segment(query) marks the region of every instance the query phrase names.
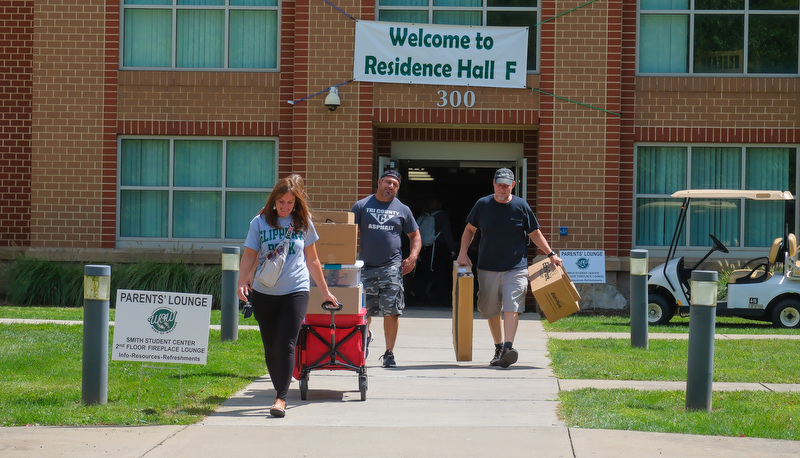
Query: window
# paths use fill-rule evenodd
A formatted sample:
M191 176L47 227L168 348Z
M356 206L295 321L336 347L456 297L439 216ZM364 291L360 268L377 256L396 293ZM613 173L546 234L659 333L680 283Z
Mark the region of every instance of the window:
M256 139L125 138L120 140L119 157L119 240L123 246L159 245L165 242L215 242L246 237L250 221L262 207L276 179L276 141Z
M731 146L660 146L640 145L636 150L635 245L640 246L665 247L669 246L683 199L670 198L671 193L683 189L757 189L788 190L796 197L797 147ZM795 231L794 203L788 205L782 201L755 201L743 200L693 200L679 247L708 247L711 243L708 235L712 234L730 248L769 247L775 238L783 235L786 223L791 233Z
M183 69L243 69L254 70L277 69L278 55L278 0L124 0L122 14L122 68Z
M376 17L378 21L413 23L455 25L500 26L530 26L528 41L528 71L536 71L538 66L537 59L537 42L539 15L538 0L378 0Z
M798 60L800 16L799 0L639 0L639 54L638 61L640 73L657 73L763 75L798 75Z

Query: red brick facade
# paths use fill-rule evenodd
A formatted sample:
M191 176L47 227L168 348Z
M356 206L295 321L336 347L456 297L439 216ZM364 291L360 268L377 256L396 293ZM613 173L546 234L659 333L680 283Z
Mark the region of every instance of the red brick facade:
M0 18L0 87L2 112L0 112L0 241L0 246L30 246L31 186L31 150L33 102L32 91L33 61L33 0L25 1L7 1L1 1L2 11Z
M110 250L116 247L118 136L131 135L276 137L279 145L279 175L295 171L305 175L314 207L343 210L373 190L378 157L390 155L392 141L454 141L522 144L528 167L528 198L555 248L602 249L610 259L624 258L632 247L634 146L637 142L720 143L763 143L795 145L800 141L800 91L798 78L716 77L636 77L636 2L602 1L540 2L542 20L576 9L540 25L540 73L526 77L529 89L468 88L476 94L474 107L438 107L440 92L465 88L352 82L354 18L372 20L375 14L375 0L335 2L346 15L325 2L281 2L280 72L134 71L120 69L120 4L118 0L1 1L3 106L0 169L1 247ZM343 104L333 113L323 107L324 91L336 84ZM570 228L567 237L557 234L561 226Z

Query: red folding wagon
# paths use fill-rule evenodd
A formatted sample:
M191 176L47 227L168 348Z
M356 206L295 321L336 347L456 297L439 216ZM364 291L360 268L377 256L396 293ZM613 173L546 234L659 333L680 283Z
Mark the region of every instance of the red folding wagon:
M307 314L301 326L296 348L296 358L294 376L299 382L301 399L307 400L309 373L316 370L350 370L358 373L358 385L362 401L366 400L367 382L366 352L368 332L367 328L366 309L360 308L359 314L337 314L343 305L325 301L321 307L330 313L330 317L325 314Z

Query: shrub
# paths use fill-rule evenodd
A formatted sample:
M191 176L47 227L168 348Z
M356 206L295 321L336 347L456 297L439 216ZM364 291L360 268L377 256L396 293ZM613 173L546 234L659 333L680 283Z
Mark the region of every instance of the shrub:
M57 262L33 259L21 259L10 264L4 274L7 286L6 297L11 304L26 306L46 306L79 307L83 306L83 264ZM158 263L148 261L135 264L121 264L112 266L111 285L111 305L114 305L117 289L175 292L197 294L211 294L213 298L212 306L216 309L220 308L221 281L221 270L219 266L209 266L189 265L180 262Z

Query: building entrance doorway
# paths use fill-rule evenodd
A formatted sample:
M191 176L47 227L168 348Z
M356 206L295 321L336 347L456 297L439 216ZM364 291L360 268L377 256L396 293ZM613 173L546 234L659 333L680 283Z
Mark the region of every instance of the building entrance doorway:
M451 306L452 265L453 257L446 241L449 237L457 256L467 216L478 199L493 193L492 183L495 171L499 168L506 167L514 171L516 180L515 194L525 197L526 163L522 156L522 145L507 144L500 147L496 144L454 143L445 147L439 142L394 142L391 158L381 158L380 165L381 170L392 166L401 172L404 179L397 198L409 206L417 219L432 206L440 211L438 225L443 217L449 224L449 234L441 234L432 248L423 248L415 274L406 277L406 298L409 305ZM454 159L451 152L456 150L463 159ZM397 145L403 143L415 143L412 145ZM473 246L472 255L478 254Z

